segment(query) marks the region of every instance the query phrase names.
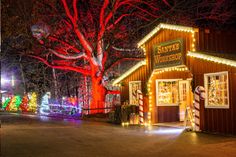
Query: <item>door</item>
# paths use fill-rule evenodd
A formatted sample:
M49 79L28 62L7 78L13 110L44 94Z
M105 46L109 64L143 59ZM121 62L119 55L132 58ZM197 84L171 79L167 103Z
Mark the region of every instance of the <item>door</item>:
M187 80L182 80L180 81L179 82L179 117L180 121L184 121L185 117L186 106L187 107L189 105L190 101L190 90L189 81Z

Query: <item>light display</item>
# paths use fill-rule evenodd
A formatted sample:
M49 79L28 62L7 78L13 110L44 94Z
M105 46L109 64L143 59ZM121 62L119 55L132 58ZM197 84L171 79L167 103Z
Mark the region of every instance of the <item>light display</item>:
M20 109L24 112L27 112L28 110L28 100L29 102L28 97L26 94L22 99L22 101L20 105Z
M78 101L77 97L64 97L63 96L62 101L60 104L58 101L54 101L51 99L51 95L50 92L47 92L42 98L42 102L40 108L40 114L44 115L55 116L73 116L81 113L81 107L82 106L78 105Z
M32 112L36 112L37 110L37 96L35 92L32 92L32 94L30 96L28 107L28 111Z
M2 108L8 110L9 110L9 104L11 100L11 98L7 98L3 104Z
M201 59L208 61L211 61L216 63L223 64L231 66L236 67L236 61L228 59L223 58L210 55L200 53L196 52L190 52L190 50L187 54L187 56L193 57Z
M20 106L22 101L21 97L17 95L18 96L14 96L10 98L6 99L7 100L3 103L3 107L2 108L9 111L18 111L19 110L19 106Z
M47 92L42 98L42 100L40 108L40 114L46 115L50 114L49 101L50 96L51 96L50 92Z
M50 104L50 108L54 108L54 113L59 113L63 115L76 115L81 113L81 107L82 106L78 105L78 101L77 97L63 97L62 104Z
M20 103L21 105L21 100L20 96L14 96L11 100L9 104L9 110L14 111L18 111L19 109Z
M14 95L9 98L7 98L5 102L3 104L2 108L8 111L21 111L26 112L30 111L31 112L35 112L37 108L37 102L36 104L37 98L36 93L35 93L30 97L31 99L29 100L26 94L23 98L21 96L17 95L14 96Z
M50 98L50 92L48 92L43 96L41 105L39 111L40 114L54 116L80 116L81 112L81 105L78 104L78 100L77 97L63 97L62 101L59 104L58 100L57 100L53 102ZM38 106L37 101L37 94L34 92L23 95L23 99L22 97L18 95L7 98L3 104L2 108L7 111L11 111L16 112L16 111L29 112L37 113Z

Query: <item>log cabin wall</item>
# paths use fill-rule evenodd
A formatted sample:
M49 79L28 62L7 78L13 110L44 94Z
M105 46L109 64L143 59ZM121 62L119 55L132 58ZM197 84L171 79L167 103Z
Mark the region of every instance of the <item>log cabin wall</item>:
M201 101L200 120L201 124L200 128L204 131L208 132L212 132L226 134L236 134L236 80L236 68L234 68L230 66L225 65L194 58L188 57L189 63L189 67L191 71L193 74L193 78L195 86L199 86L199 85L204 87L204 74L207 73L213 73L217 72L228 71L229 85L229 109L209 108L205 108L204 101Z
M236 43L235 45L236 37L236 32L232 30L233 31L220 31L212 29L199 29L199 35L197 47L198 51L209 52L215 52L221 54L221 56L228 54L236 55Z
M205 108L204 101L201 101L201 118L200 116L201 125L200 127L203 131L227 134L236 134L236 74L236 68L229 66L199 59L187 57L187 65L193 75L193 79L194 81L195 87L199 85L204 87L204 73L213 73L217 72L228 71L229 85L229 102L230 106L229 109ZM218 54L218 56L227 58L232 59L236 59L236 44L234 43L236 40L236 31L219 31L211 29L212 30L206 29L199 29L199 33L197 43L197 51L201 52Z
M141 67L134 72L123 80L122 81L120 89L121 93L121 104L125 103L124 102L129 100L129 82L132 81L141 81L142 91L144 94L145 95L146 88L146 84L149 74L147 67L148 66L143 66Z

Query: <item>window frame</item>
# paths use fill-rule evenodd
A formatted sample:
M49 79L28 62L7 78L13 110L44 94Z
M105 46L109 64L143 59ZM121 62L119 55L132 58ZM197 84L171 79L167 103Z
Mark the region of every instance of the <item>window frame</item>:
M156 79L156 106L179 106L179 81L183 79ZM178 93L177 99L178 97L177 103L167 104L159 104L158 101L158 96L159 92L158 83L161 82L175 82L173 81L177 82L178 88L178 90L177 95Z
M205 108L223 109L229 109L230 105L229 92L229 78L228 71L222 71L222 72L206 73L204 75L204 83L205 93L205 97L204 104ZM227 100L228 103L223 105L209 105L208 102L208 80L210 76L218 76L225 75L226 73L227 79L226 81L227 85L227 98L228 102Z

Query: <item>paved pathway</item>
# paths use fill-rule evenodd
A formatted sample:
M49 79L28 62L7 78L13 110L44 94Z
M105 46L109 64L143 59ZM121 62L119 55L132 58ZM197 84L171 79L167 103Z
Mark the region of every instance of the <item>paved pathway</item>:
M46 117L41 117L14 115L6 115L0 115L2 123L1 128L1 155L4 157L232 157L236 156L236 138L216 135L205 134L201 133L197 134L192 132L184 132L180 129L164 127L159 127L155 126L151 128L139 127L129 126L131 127L125 127L104 123L75 120L50 119Z

